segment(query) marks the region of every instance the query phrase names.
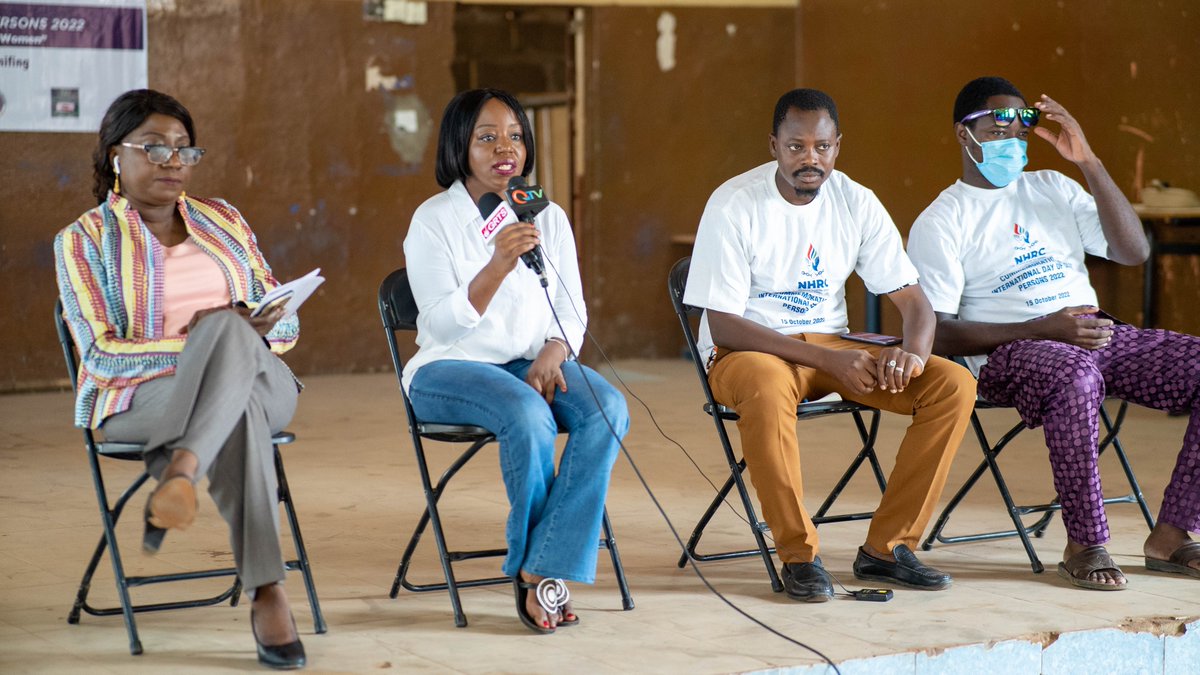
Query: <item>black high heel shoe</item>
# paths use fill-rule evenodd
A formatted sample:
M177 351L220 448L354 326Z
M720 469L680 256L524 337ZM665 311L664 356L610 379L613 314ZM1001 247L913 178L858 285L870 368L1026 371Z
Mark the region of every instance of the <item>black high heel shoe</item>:
M256 644L258 661L261 665L276 669L287 670L302 669L306 664L306 655L302 643L298 638L292 642L280 645L264 645L258 638L254 620L254 609L251 613L251 625ZM296 632L294 615L291 619L294 631Z

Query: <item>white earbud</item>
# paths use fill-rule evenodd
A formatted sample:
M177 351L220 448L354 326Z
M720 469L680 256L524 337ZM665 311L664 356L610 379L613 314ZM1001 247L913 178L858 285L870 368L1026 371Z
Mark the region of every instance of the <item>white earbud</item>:
M114 155L113 159L113 163L114 171L116 175L120 175L121 170L120 169L119 157Z

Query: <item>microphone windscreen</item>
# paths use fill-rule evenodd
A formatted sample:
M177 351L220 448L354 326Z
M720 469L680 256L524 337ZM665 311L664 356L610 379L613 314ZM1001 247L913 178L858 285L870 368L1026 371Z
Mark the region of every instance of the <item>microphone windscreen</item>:
M480 234L485 243L490 241L501 228L513 222L517 222L517 218L511 206L496 194L490 192L483 195L480 199L478 206L483 219L483 223L480 229Z
M479 200L478 207L481 215L486 219L495 209L499 205L504 201L500 196L495 193L489 192L483 195Z

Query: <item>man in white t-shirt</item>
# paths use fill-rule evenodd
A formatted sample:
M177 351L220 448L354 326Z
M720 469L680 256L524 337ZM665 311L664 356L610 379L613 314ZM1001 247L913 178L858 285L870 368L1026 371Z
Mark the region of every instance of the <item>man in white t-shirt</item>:
M968 356L979 378L979 393L993 403L1015 407L1028 427L1043 426L1069 541L1058 574L1078 587L1113 591L1126 587L1126 578L1104 548L1109 536L1098 469L1098 412L1106 394L1144 406L1173 411L1190 411L1191 421L1155 527L1144 544L1145 562L1150 569L1200 578L1200 543L1191 542L1187 531L1200 531L1200 338L1162 330L1139 329L1117 322L1100 310L1084 264L1085 252L1129 265L1145 262L1149 248L1140 221L1087 142L1077 121L1058 103L1044 95L1031 108L1012 83L994 76L973 80L959 94L954 107L955 133L962 152L963 177L945 191L919 216L910 233L909 249L938 318L935 346L937 353ZM1062 156L1079 166L1091 192L1055 170L1024 173L1026 141L1031 132L1052 144ZM1036 124L1043 118L1061 126L1057 133Z
M769 143L774 160L727 181L711 195L698 229L684 301L705 309L701 330L701 348L708 350L709 380L718 402L736 409L744 456L782 562L785 591L795 599L818 603L832 598L833 587L818 555L818 533L804 505L796 422L797 404L836 393L849 400L913 417L885 492L853 567L857 577L935 591L950 586L950 576L923 564L912 553L944 485L946 473L967 426L975 394L974 378L962 367L930 354L935 320L894 224L874 193L833 169L841 141L836 105L824 92L799 88L782 96L776 106ZM844 290L850 272L858 272L871 292L888 296L903 315L904 339L895 346L876 346L841 339L848 327Z

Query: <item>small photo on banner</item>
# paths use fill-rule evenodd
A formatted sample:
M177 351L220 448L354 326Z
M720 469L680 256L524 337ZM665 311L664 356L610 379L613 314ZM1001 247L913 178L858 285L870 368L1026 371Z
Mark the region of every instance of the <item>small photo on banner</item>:
M146 0L55 0L44 2L0 0L0 132L96 132L106 109L116 97L127 90L147 87Z

